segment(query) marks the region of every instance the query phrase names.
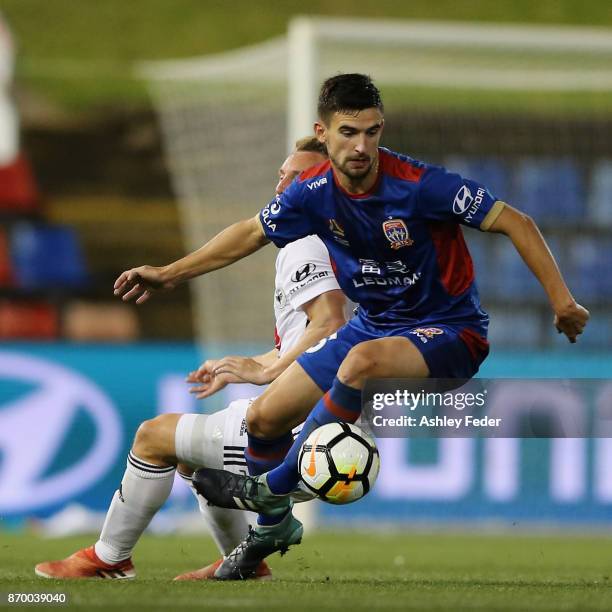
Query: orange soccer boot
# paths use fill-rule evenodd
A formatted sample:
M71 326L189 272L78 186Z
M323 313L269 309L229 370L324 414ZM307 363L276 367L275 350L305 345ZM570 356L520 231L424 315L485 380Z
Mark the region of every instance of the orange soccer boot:
M55 579L77 579L88 578L111 579L135 579L136 573L131 558L127 559L116 564L110 565L103 562L98 558L93 545L76 552L63 560L46 562L41 563L35 566L35 574L41 577Z
M203 568L182 574L174 578L175 581L185 581L189 580L193 581L200 580L216 580L215 572L224 560L219 558L217 561ZM261 561L257 568L255 574L249 579L258 580L268 580L272 578L271 570L265 561Z

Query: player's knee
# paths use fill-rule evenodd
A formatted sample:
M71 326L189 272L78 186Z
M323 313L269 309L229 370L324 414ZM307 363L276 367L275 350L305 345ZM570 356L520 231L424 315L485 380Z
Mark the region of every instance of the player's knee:
M359 386L367 377L372 375L376 367L377 360L375 347L372 346L367 342L354 346L349 352L339 368L337 376L340 382L349 386Z
M271 415L270 410L266 410L266 402L260 399L254 401L249 407L247 411L246 418L247 431L252 435L257 437L266 438L275 437L282 434L282 431L279 432L279 425L276 420Z
M155 461L165 461L174 454L174 437L176 428L176 424L180 415L170 414L163 414L149 420L142 422L136 433L133 446L133 452L140 458L144 460Z
M160 429L160 425L158 419L161 417L156 417L156 418L144 421L139 426L134 439L133 448L134 453L140 456L154 452L158 441Z

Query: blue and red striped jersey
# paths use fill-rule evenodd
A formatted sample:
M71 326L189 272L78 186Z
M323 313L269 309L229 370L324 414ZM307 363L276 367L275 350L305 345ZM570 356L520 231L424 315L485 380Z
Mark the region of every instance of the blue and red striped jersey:
M488 317L481 307L475 282L473 265L460 226L464 225L479 228L497 200L483 185L437 166L427 164L380 147L377 183L368 194L353 195L345 191L336 180L329 161L313 167L300 174L286 191L260 211L260 220L267 236L278 248L310 234L317 234L327 247L339 285L350 299L359 304L363 315L377 324L453 322L468 319L486 328Z

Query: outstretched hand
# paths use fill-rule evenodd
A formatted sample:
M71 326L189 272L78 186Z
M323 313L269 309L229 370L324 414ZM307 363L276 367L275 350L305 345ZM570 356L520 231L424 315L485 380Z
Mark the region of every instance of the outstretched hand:
M162 268L145 265L125 271L116 280L114 286L114 295L120 297L124 301L129 301L136 297L136 304L141 304L148 300L154 292L165 291L173 289L175 285L163 278Z
M190 393L195 394L197 399L204 399L211 396L221 390L229 383L243 383L244 381L238 377L227 374L220 374L216 375L214 372L215 367L219 360L207 360L195 371L190 372L186 378L186 382L193 385L189 390Z
M251 358L236 356L229 356L217 361L215 365L214 372L216 376L223 375L239 378L241 382L246 382L258 385L262 385L272 382L263 365Z
M190 393L195 394L197 399L203 399L209 397L222 389L229 383L250 383L261 385L270 382L269 378L261 364L250 358L234 356L228 356L218 360L206 360L196 371L190 372L185 381L193 385L190 389Z
M559 333L565 334L570 343L576 343L578 335L582 334L587 322L590 317L589 311L578 303L574 302L555 312L554 324Z

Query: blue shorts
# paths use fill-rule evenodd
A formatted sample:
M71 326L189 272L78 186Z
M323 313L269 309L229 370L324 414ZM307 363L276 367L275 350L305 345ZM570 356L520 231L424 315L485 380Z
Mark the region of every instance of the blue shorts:
M480 321L470 321L450 324L426 323L419 325L399 325L377 326L357 315L338 331L309 349L296 360L324 393L330 389L340 365L352 347L362 342L387 337L405 337L411 341L421 353L429 369L431 378L459 378L468 379L473 377L488 354L489 346Z

